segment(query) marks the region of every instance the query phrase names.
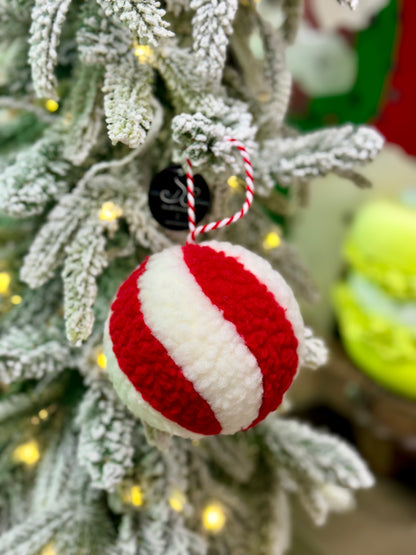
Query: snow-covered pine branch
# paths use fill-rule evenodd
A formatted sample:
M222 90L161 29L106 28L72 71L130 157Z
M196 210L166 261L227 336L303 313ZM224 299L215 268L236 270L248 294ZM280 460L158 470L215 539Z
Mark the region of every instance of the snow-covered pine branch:
M131 53L119 61L106 67L103 89L104 97L104 108L109 138L113 144L120 142L134 148L140 146L144 141L151 124L153 116L152 99L153 70L147 65L139 65L135 56Z
M39 329L28 324L24 327L13 327L0 338L0 380L4 383L12 383L19 380L39 379L46 375L60 372L67 366L70 352L64 338L55 326L46 327Z
M47 203L60 197L70 186L68 179L70 172L70 164L61 159L62 142L54 132L46 135L32 145L20 151L17 155L15 162L7 167L0 177L0 207L3 212L14 217L22 218L41 213L44 209Z
M23 263L20 274L21 279L25 282L32 288L36 288L44 284L53 276L56 269L64 262L65 256L65 248L78 228L80 220L85 216L85 207L80 198L72 194L66 194L49 214L46 222L37 234Z
M193 46L198 62L195 71L202 75L211 83L218 85L221 81L226 55L229 37L232 33L233 29L232 24L237 10L238 4L238 0L191 0L190 4L190 8L195 11L192 21Z
M348 123L341 127L324 129L293 137L279 138L266 140L262 145L255 166L262 182L267 188L272 189L277 181L284 186L289 186L294 183L307 182L313 178L333 172L342 174L358 166L371 162L380 151L384 143L384 139L375 129L365 126L356 127Z
M136 243L154 252L158 252L172 245L172 241L164 233L152 216L149 209L147 192L137 186L137 173L134 177L130 174L125 176L126 180L131 179L135 185L131 193L127 196L123 205L123 215L128 225L131 236L135 239Z
M139 533L141 539L140 552L144 555L164 555L168 553L171 555L206 555L208 552L208 546L206 540L200 535L188 529L185 524L183 516L179 513L172 511L166 502L154 503L145 510Z
M285 555L291 544L291 533L292 529L290 509L288 494L281 488L276 488L276 490L273 494L271 504L271 509L273 516L269 528L269 537L270 551L271 555Z
M0 552L10 555L16 555L33 554L38 552L47 545L59 530L70 521L72 512L69 506L68 502L64 503L58 501L53 509L45 510L38 510L27 519L10 529L4 534L0 536Z
M189 6L190 0L166 0L166 5L167 11L169 14L173 14L174 16L178 17L181 13L189 10Z
M104 506L102 493L90 488L86 475L76 462L74 450L76 446L71 430L67 429L63 434L53 437L38 470L33 495L34 507L27 518L0 537L0 551L13 555L37 554L51 542L58 552L73 555L80 553L99 553L105 555L116 554L113 547L115 538L114 524L110 520L108 512Z
M78 77L65 105L64 124L68 128L62 133L64 142L63 157L75 165L80 165L85 161L100 138L100 133L103 127L103 113L101 87L102 83L103 69L99 66L89 66L81 63L77 72ZM65 117L69 119L67 123Z
M65 320L67 337L72 344L78 345L90 336L94 322L93 306L95 302L98 290L96 280L108 263L108 257L105 249L106 245L106 240L104 236L104 228L96 218L82 224L72 241L65 247L65 260L62 272L64 288L64 300Z
M256 458L255 460L256 449L251 445L247 443L243 437L237 435L230 440L228 437L218 436L207 439L201 447L203 451L207 452L209 458L213 461L234 479L242 483L248 482L255 469Z
M301 363L302 367L314 370L327 363L329 355L328 349L322 339L314 336L312 329L308 327L305 327L305 345Z
M351 490L372 487L374 480L366 465L355 451L344 442L333 436L314 430L307 425L293 420L276 418L270 418L263 424L265 432L264 440L277 462L276 473L281 486L288 492L293 492L297 494L304 507L316 524L320 525L324 523L329 512L333 510L337 511L349 509L353 500Z
M282 5L282 9L284 13L285 17L283 28L283 32L286 42L289 44L293 43L296 37L303 12L304 4L303 0L283 0Z
M206 172L210 171L214 174L220 175L225 171L232 171L238 173L242 171L241 157L226 137L232 137L242 141L252 158L256 158L257 146L255 139L257 129L253 122L252 116L247 105L239 101L227 103L223 100L209 95L199 101L199 111L192 114L184 113L175 116L172 122L172 137L175 144L174 158L179 161L183 159L185 149L195 168L203 168Z
M63 430L57 429L49 431L49 438L48 446L41 460L39 465L33 490L31 493L31 502L34 512L41 507L44 509L53 509L60 498L66 494L69 480L74 466L74 462L76 455L77 439L72 429Z
M0 4L0 42L9 43L27 33L27 31L30 26L30 12L33 2L32 0L3 0Z
M100 211L103 203L110 200L117 205L126 219L132 234L143 247L159 250L171 243L158 229L158 224L151 218L147 203L147 196L140 187L138 180L140 173L137 169L125 172L121 169L114 169L115 174L107 173L95 175L85 174L76 187L68 194L63 196L60 201L49 214L47 220L34 239L21 269L21 278L32 288L36 288L47 282L54 274L56 269L63 265L64 297L64 308L66 319L67 335L72 342L78 345L90 335L94 321L93 307L97 292L96 280L108 263L105 232L112 234L119 227L116 220L100 220Z
M11 420L19 418L23 416L30 417L49 404L55 401L62 395L64 388L61 383L49 383L46 379L44 383L40 382L36 388L36 395L33 390L29 395L27 391L18 393L14 393L7 397L5 395L0 401L0 420L1 428L4 428L5 423Z
M322 484L328 483L352 489L368 488L374 484L374 480L366 465L355 451L344 442L334 436L313 430L310 426L294 420L277 418L269 418L261 427L261 432L265 434L266 443L280 465L292 478L295 483L299 480L307 481L311 483Z
M32 70L33 85L38 96L58 100L59 96L57 92L57 81L54 72L58 59L58 48L65 19L72 0L36 0L32 12L32 23L30 31L30 41L29 60Z
M114 543L116 538L115 527L103 502L103 496L97 494L88 488L86 492L77 492L72 496L71 503L72 512L70 521L60 529L53 540L53 544L58 553L69 555L77 555L81 553L99 553L105 555L119 555L114 548Z
M133 442L132 437L135 429L140 425L120 402L110 382L106 379L90 381L88 389L80 405L77 420L80 431L78 451L78 461L89 473L92 487L112 492L133 466Z
M290 73L286 67L285 54L286 46L281 31L276 29L266 21L259 17L258 22L260 34L264 45L265 67L264 74L270 85L271 93L269 100L261 106L263 112L260 116L260 128L263 125L275 134L277 129L281 127L288 108L292 86L292 78Z
M46 112L43 108L33 103L33 98L29 97L31 96L17 98L13 96L0 96L0 109L18 110L24 112L29 112L33 114L40 123L50 124L56 121L56 116Z
M168 30L168 24L163 18L165 11L161 8L159 0L97 0L98 4L102 7L107 16L117 16L140 41L145 42L153 46L157 46L160 39L173 36L172 32Z
M177 112L189 110L191 112L196 110L200 101L210 88L206 78L198 74L194 69L199 65L194 52L188 48L182 47L182 48L169 44L155 52L155 66L163 78L169 91L172 102L175 107Z
M47 282L53 275L56 269L64 263L66 255L66 249L76 235L78 230L89 217L95 217L98 223L99 217L99 211L102 204L111 194L112 190L109 186L114 184L114 179L110 176L99 176L89 181L89 188L85 191L85 183L81 180L71 192L63 196L49 213L46 222L40 229L31 245L30 249L24 260L21 270L21 279L32 288L36 288Z
M117 538L115 545L114 553L118 555L136 555L139 551L140 538L137 533L137 529L139 528L139 520L136 513L130 511L126 513L121 517Z
M58 323L53 317L57 312L61 304L62 294L62 287L59 279L53 279L45 286L39 288L35 291L29 289L24 292L22 302L11 311L2 317L1 325L1 331L6 332L12 327L20 328L25 326L29 322L34 328L42 328L45 324L45 322Z
M114 16L106 16L103 9L97 3L86 3L82 9L82 20L76 35L76 40L81 61L86 64L106 65L115 63L131 52L132 47L134 40L133 34Z

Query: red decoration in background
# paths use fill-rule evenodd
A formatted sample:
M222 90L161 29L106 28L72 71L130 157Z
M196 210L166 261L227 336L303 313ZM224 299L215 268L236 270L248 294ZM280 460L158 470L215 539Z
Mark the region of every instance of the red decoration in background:
M416 0L402 0L400 8L400 20L398 24L398 35L396 39L396 54L392 57L395 61L392 70L392 74L386 86L385 97L382 101L380 114L376 120L375 124L388 141L401 145L410 155L416 155L416 65L415 61L416 47L416 35L415 31L416 19Z

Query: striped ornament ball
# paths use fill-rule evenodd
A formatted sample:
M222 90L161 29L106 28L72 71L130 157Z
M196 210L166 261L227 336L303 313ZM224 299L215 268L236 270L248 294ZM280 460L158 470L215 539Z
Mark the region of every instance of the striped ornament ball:
M279 406L298 369L304 335L303 324L298 305L290 288L281 276L265 260L241 247L221 242L210 241L173 247L147 258L121 286L111 307L104 335L104 348L109 376L119 396L131 411L155 428L183 437L196 438L207 435L230 434L255 426Z

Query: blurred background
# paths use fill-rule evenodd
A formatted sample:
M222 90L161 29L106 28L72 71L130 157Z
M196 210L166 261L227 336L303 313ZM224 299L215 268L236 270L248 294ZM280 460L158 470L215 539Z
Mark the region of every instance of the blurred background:
M307 0L304 22L295 45L289 49L288 62L295 81L289 120L299 128L313 130L321 126L349 122L375 125L387 139L384 151L363 173L373 184L372 188L358 189L336 176L315 180L307 209L284 224L311 271L321 294L318 304L302 307L307 322L325 337L331 349L331 358L326 368L314 374L304 372L297 381L292 397L295 409L318 425L342 435L356 445L377 475L377 487L359 496L357 509L339 519L333 517L324 529L315 530L299 512L301 534L295 537L292 555L364 555L413 555L416 543L416 179L416 135L416 74L413 58L416 47L416 3L412 0L361 0L357 10L352 12L326 0ZM264 8L272 19L273 9L265 3Z

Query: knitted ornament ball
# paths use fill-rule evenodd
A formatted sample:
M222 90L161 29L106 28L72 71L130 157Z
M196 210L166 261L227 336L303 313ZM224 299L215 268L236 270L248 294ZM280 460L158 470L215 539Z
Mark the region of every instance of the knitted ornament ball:
M152 426L169 433L190 438L220 434L230 434L253 427L277 408L296 374L302 353L304 333L302 318L292 291L282 277L265 260L241 247L217 241L173 247L147 258L121 286L111 307L104 335L104 348L109 376L119 396L131 411Z

